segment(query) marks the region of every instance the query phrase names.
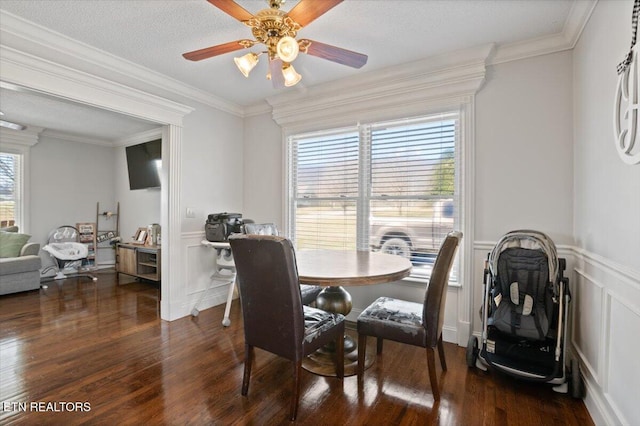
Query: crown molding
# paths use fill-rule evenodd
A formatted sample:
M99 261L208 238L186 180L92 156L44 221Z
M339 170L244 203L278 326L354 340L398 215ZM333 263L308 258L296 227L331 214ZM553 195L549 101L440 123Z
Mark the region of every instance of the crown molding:
M596 5L598 0L582 0L580 1L574 1L561 33L536 38L513 43L505 44L497 47L495 54L489 62L492 65L563 51L573 49L578 40Z
M30 126L26 126L26 130L17 130L0 127L0 144L4 147L11 145L15 145L23 147L31 147L35 145L39 142L39 137L44 129L40 127Z
M66 142L82 143L94 145L112 147L113 143L109 140L92 137L88 137L70 133L50 129L45 129L40 135L41 140L43 138Z
M98 70L102 76L108 75L112 79L114 73L123 77L127 80L133 80L173 94L178 95L238 116L243 116L244 112L242 107L238 105L152 70L116 56L61 34L5 11L0 10L0 19L2 23L0 30L0 37L4 44L9 40L14 43L22 44L26 42L32 45L40 52L48 52L55 51L80 63L88 64L91 69Z
M361 81L364 75L348 78L341 82L324 84L270 98L265 102L245 107L231 102L162 74L53 31L5 11L0 10L0 19L2 23L0 30L0 38L3 44L9 47L6 43L15 43L19 46L26 44L37 54L54 51L77 62L82 63L95 70L97 74L108 75L111 79L115 73L122 78L195 101L242 118L267 113L279 103L279 99L298 99L319 94L324 97L326 91L349 90L367 91L367 81L376 80L378 85L382 84L386 85L388 76L394 81L403 80L402 74L406 72L410 73L420 64L428 66L432 58L391 68L371 72ZM599 0L580 0L574 2L561 33L503 45L496 46L491 57L486 60L486 65L498 64L572 49L578 41L582 31ZM455 58L456 53L443 56ZM338 93L336 97L338 101L343 97ZM390 86L389 91L395 90Z
M250 117L260 115L271 112L272 109L268 102L262 100L262 102L252 105L244 107L244 112L243 117Z
M83 103L149 120L182 126L183 116L191 112L193 108L85 72L74 69L5 46L0 44L0 79L4 82L21 86L28 87L33 90L66 98L68 93L75 93L74 101ZM123 103L123 98L128 101Z
M125 146L137 144L146 142L162 138L163 134L163 130L162 126L157 128L145 131L132 135L117 139L113 141L113 146Z
M577 43L599 0L584 0L582 1L575 1L572 5L570 12L563 29L563 33L570 42L572 49Z
M273 107L273 118L279 125L293 129L304 127L309 128L307 124L331 121L336 125L357 120L365 111L367 119L375 119L377 115L389 117L395 113L402 114L424 113L432 102L441 105L465 102L478 91L484 82L487 59L493 51L495 45L490 44L441 55L378 71L367 73L318 86L307 88L303 91L291 92L268 98L267 102Z

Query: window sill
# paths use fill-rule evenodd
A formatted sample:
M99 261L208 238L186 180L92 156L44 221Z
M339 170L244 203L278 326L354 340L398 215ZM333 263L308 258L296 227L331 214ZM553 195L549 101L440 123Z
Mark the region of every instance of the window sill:
M415 287L422 288L429 283L430 277L422 277L410 276L403 279L399 281L404 285ZM451 279L453 280L449 280L449 287L455 287L459 288L463 286L459 281Z

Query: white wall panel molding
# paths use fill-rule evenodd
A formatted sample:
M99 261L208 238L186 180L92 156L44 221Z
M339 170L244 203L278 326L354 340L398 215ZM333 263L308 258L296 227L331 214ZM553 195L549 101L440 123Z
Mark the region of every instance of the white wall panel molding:
M631 424L640 417L640 407L637 403L637 393L629 391L640 387L640 372L637 355L640 351L640 275L636 270L620 265L613 261L584 249L574 247L575 266L573 270L575 274L574 299L577 308L573 312L572 349L580 360L582 371L587 387L587 395L585 403L596 423L622 425Z
M185 305L180 307L187 310L185 316L190 314L192 309L198 304L199 311L215 306L226 303L229 284L222 282L216 282L212 283L210 277L214 270L214 260L215 250L204 246L200 243L205 237L204 232L188 232L181 235L184 256L183 269L183 275L185 278L185 286L186 300Z
M635 304L627 299L623 299L614 293L608 293L606 302L609 333L604 343L606 354L603 364L603 374L605 381L602 387L602 391L616 418L620 420L620 424L633 424L640 419L640 407L637 393L629 390L633 389L637 390L640 383L640 371L638 357L640 346L638 339L640 327L640 308Z
M587 250L575 247L573 250L577 256L580 256L585 262L594 267L602 270L617 277L622 282L640 289L640 270L634 269L617 263L611 260Z
M608 328L608 313L605 304L605 290L602 284L581 269L575 268L575 281L571 283L572 293L572 323L570 339L574 350L581 360L583 366L596 384L602 385L601 373L603 360L606 355L603 342L606 338L605 332Z

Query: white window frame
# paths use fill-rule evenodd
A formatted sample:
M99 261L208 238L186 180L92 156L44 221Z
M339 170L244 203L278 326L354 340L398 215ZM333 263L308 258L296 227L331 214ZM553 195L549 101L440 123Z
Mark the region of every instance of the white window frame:
M294 223L295 211L293 179L294 162L292 137L300 136L309 137L326 134L358 130L360 134L360 158L367 158L359 163L358 183L359 187L358 196L355 200L357 205L356 211L357 235L356 247L360 250L370 250L369 241L369 224L370 202L378 197L371 196L370 188L367 184L371 173L371 165L368 157L371 145L371 138L362 135L363 133L370 132L371 128L381 124L399 122L403 120L411 121L416 120L437 120L455 116L456 121L455 160L455 189L454 193L456 209L456 221L453 229L465 229L465 214L464 201L465 187L463 178L465 167L463 154L465 147L465 128L467 109L463 106L456 108L446 108L436 112L429 112L422 115L400 119L394 118L380 119L364 124L357 123L352 126L344 126L337 128L329 128L323 131L307 132L290 132L285 135L285 142L286 170L285 174L286 186L284 223L287 236L295 240L295 227ZM412 275L402 280L403 282L423 284L428 282L429 277ZM463 274L460 267L456 266L457 272L454 278L449 281L450 286L457 287L461 286L461 281L457 279ZM459 250L457 257L457 265L461 265L462 254Z
M39 134L42 130L41 128L31 127L23 131L18 131L7 129L0 130L0 152L18 155L20 159L19 170L20 168L19 185L19 204L16 208L16 223L20 228L20 232L30 233L30 154L31 147L37 144L39 139Z
M2 155L13 156L16 160L16 164L14 172L14 187L13 191L14 197L13 196L14 206L14 220L16 225L22 225L24 216L24 191L23 186L24 175L22 171L24 167L24 155L20 153L11 152L0 147L0 154Z

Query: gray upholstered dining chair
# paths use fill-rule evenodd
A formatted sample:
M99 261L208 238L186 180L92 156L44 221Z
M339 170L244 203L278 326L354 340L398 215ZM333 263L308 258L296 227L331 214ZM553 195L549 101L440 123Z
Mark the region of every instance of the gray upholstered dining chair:
M244 231L246 234L267 235L280 235L277 226L272 223L244 223ZM322 286L304 284L300 284L301 295L303 304L314 306L317 296L322 290Z
M262 349L292 361L294 366L293 373L294 382L290 408L290 419L295 420L299 401L302 365L303 358L331 342L335 342L336 348L335 354L336 374L341 380L344 376L344 316L307 306L302 304L295 253L292 243L282 236L234 234L229 239L235 262L244 324L245 344L244 373L241 394L247 396L255 347Z
M443 371L447 370L442 339L442 329L444 318L444 311L449 275L457 249L463 233L455 231L448 234L440 247L425 294L424 303L417 303L386 297L380 297L371 304L357 318L358 344L358 381L363 379L367 336L377 337L377 355L382 353L384 339L426 348L428 370L434 400L439 401L440 393L435 368L435 355L434 348L438 348L441 366Z

